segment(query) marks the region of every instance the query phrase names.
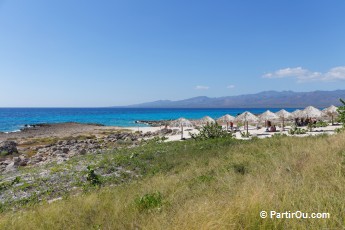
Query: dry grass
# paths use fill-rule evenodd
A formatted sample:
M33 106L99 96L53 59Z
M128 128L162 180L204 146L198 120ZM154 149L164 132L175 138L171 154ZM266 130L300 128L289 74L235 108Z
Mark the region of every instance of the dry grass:
M178 152L171 156L171 161L181 161L174 168L166 172L162 172L121 186L105 188L50 204L45 204L31 208L21 212L3 214L0 220L0 229L273 229L342 229L345 225L345 133L327 137L310 137L304 138L284 137L253 141L236 144L230 147L208 148L198 148L187 146L185 151ZM292 211L315 212L330 212L330 219L261 219L258 214L263 210L274 210L278 212ZM163 195L163 202L162 207L141 211L137 208L134 201L137 197L158 191Z

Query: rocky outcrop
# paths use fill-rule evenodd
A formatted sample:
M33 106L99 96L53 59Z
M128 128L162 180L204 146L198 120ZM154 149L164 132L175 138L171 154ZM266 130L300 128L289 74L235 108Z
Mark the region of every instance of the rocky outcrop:
M5 155L9 155L14 153L18 153L17 144L16 142L7 140L8 141L4 141L0 143L0 154Z
M149 139L153 137L161 136L173 135L180 131L176 130L166 129L162 129L155 132L148 132L144 133L138 132L134 133L130 132L120 132L97 138L96 136L85 137L81 139L75 138L62 139L53 144L43 145L39 145L23 148L19 148L20 152L20 156L11 158L7 157L0 159L0 172L7 172L16 171L18 166L23 166L40 164L44 164L52 162L62 163L63 162L74 156L89 154L97 154L123 147L132 147L138 145L142 139ZM10 141L5 141L0 146L7 153L18 153L17 143ZM29 157L28 158L28 154L33 156Z

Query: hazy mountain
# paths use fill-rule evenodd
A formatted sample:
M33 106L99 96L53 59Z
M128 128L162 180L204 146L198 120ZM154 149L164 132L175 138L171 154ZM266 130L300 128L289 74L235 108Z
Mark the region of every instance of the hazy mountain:
M202 96L176 101L167 100L163 100L133 105L128 106L130 107L145 108L282 108L305 107L311 105L317 107L327 107L331 105L340 105L339 98L345 99L345 90L336 90L334 91L324 91L302 92L284 91L280 92L274 91L266 91L254 94L241 95L237 96L230 96L215 98L213 98Z

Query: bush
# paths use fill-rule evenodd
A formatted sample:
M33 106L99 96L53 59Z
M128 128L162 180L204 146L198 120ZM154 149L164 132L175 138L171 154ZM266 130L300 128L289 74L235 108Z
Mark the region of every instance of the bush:
M162 205L162 197L160 192L157 192L153 193L149 193L144 195L144 196L136 198L135 201L136 207L141 211L147 210L155 208L160 208Z
M336 133L340 133L344 131L345 130L344 126L343 128L337 128L334 130Z
M343 106L339 106L338 109L339 116L338 119L343 125L344 128L345 126L345 101L341 99L340 98L340 102L344 105Z
M192 138L196 140L200 140L211 139L228 137L232 137L227 131L222 129L222 126L218 125L218 123L214 122L216 123L207 123L207 125L200 127L202 128L196 128L200 131L198 132L200 133L196 134L189 133Z
M328 123L323 121L318 121L317 123L313 125L315 129L316 128L323 127L327 127L328 125Z
M101 180L100 176L95 173L94 171L95 170L90 167L92 166L87 166L87 170L88 170L87 174L87 178L86 178L90 183L90 184L94 186L99 185L101 184Z
M249 133L246 132L239 132L241 133L241 137L244 138L248 138L252 135L248 132Z
M274 138L286 137L288 135L284 133L276 133L271 136Z
M295 126L292 126L288 133L292 135L299 134L306 134L306 130L304 129L299 128Z

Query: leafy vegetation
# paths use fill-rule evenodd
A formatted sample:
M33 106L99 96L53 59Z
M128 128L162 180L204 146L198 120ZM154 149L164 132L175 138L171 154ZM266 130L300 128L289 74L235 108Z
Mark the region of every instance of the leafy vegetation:
M231 137L231 136L227 131L222 129L222 126L218 125L218 123L214 122L215 123L211 122L212 123L208 123L200 128L198 128L199 132L200 133L196 134L190 133L190 135L193 139L198 140L213 139L218 138Z
M252 135L248 132L239 132L241 133L241 137L246 138L252 137L250 136Z
M291 135L302 134L306 134L306 130L305 129L299 128L296 126L292 126L290 130L287 132ZM313 127L309 128L312 129L312 128Z
M87 178L86 178L89 183L90 181L90 184L94 186L99 185L101 184L101 180L100 176L96 174L94 170L91 166L87 166Z
M156 208L160 208L162 205L162 196L160 192L153 192L155 193L150 193L143 195L145 196L137 197L135 200L136 207L141 211L144 211Z
M338 119L343 125L345 128L345 101L342 99L340 99L340 101L343 105L338 107L338 111L339 115Z
M334 130L336 133L340 133L345 131L345 127L341 127L343 128L337 128Z
M0 154L0 158L2 156L6 156L10 154L6 151L1 151Z

